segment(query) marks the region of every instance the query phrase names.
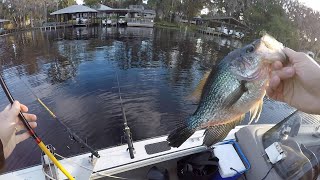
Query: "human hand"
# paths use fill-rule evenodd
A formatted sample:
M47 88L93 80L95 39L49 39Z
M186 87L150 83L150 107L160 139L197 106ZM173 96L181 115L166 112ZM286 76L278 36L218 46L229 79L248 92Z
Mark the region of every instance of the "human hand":
M284 52L287 56L289 60L288 64L284 66L280 61L276 61L273 65L273 69L269 86L267 89L267 95L271 98L280 101L284 102L298 109L307 113L320 114L320 66L309 56L304 53L294 51L288 48L284 48Z
M17 101L15 101L12 105L10 104L1 112L0 113L0 138L2 142L3 146L4 154L5 158L8 158L11 154L16 146L16 145L30 137L30 136L29 132L22 132L26 129L24 125L18 116L20 111L24 113L25 118L29 121L29 123L33 129L37 126L36 120L37 118L35 115L26 113L28 109L25 105L21 104Z

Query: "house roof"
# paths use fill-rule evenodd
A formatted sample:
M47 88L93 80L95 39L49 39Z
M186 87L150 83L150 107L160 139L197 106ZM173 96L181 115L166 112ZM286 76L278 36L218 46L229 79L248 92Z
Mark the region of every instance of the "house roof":
M154 14L155 16L156 12L153 10L144 10L143 13L150 14Z
M73 5L68 7L67 7L63 9L61 9L51 13L50 15L66 14L83 13L97 13L97 10L90 8L86 6L80 5Z
M112 10L114 9L110 7L102 4L100 4L96 10L99 11L105 11Z

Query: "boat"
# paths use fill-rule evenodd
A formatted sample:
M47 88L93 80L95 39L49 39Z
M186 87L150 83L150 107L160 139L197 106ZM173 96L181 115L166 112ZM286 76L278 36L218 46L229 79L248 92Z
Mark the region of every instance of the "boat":
M89 20L85 18L81 18L83 17L79 18L76 18L76 22L75 26L87 26L87 25L89 22Z
M209 175L212 175L211 179L220 179L229 178L233 179L244 178L249 180L266 179L278 180L283 179L317 179L319 174L320 136L320 129L319 116L309 115L295 111L291 111L288 117L288 110L285 118L277 124L246 125L236 126L227 136L224 140L210 147L206 147L202 145L203 136L204 130L196 131L187 141L177 148L169 147L167 140L167 136L154 137L149 139L133 142L133 154L129 153L127 144L99 150L100 158L96 158L92 154L88 153L66 158L56 153L55 155L61 158L60 163L77 179L102 179L107 177L111 178L130 179L154 179L150 177L157 176L166 179L183 179L181 172L190 173L197 177L205 175L209 171L204 171L199 174L193 171L189 171L184 168L179 167L186 158L207 152L220 160L212 164L217 168ZM50 179L46 177L56 177L52 179L66 179L66 177L51 164L46 155L43 155L43 164L4 174L0 176L0 180L11 179L33 179L37 180ZM266 116L275 118L273 113Z
M102 21L102 25L107 26L116 26L116 22L115 22L111 19L103 19Z
M167 135L134 142L127 121L124 106L122 100L118 76L116 72L119 97L123 121L123 130L125 139L127 143L123 145L103 149L96 151L84 142L69 128L35 95L40 104L62 125L63 125L75 141L85 146L91 152L71 157L64 157L51 145L43 146L45 152L41 157L41 164L0 175L0 180L19 179L45 180L49 179L58 180L67 178L80 180L113 178L120 179L148 179L152 180L187 179L226 179L230 180L243 178L253 180L309 179L314 180L319 179L320 166L319 162L320 152L320 115L310 115L300 112L285 104L266 99L265 108L276 107L276 112L262 113L260 118L264 118L272 120L277 119L281 116L282 120L276 124L244 125L237 126L231 130L223 140L209 147L203 145L204 134L205 130L198 130L180 146L176 148L168 146ZM9 99L13 102L13 98L8 89L2 77L0 76L1 83L4 88ZM54 156L60 159L58 163Z
M120 17L120 18L117 23L118 23L118 26L122 27L126 27L127 26L127 22L124 18L126 17L122 16L124 17Z

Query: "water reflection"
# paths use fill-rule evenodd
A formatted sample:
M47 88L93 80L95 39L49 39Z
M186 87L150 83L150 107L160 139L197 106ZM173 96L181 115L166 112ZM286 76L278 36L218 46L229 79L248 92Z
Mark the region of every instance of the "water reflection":
M72 28L53 31L38 31L18 33L0 38L0 58L3 66L3 73L14 96L29 107L30 112L37 114L39 119L37 131L45 143L53 145L63 156L69 156L85 152L80 146L69 140L65 129L52 119L42 107L38 104L27 86L33 91L71 128L81 137L87 140L89 144L98 149L121 144L122 128L122 119L117 92L115 88L116 84L115 72L119 74L123 97L128 121L133 134L133 139L138 140L166 134L174 128L176 124L190 114L196 107L185 100L199 81L204 73L233 48L232 43L220 43L221 39L194 34L165 29L131 28L97 28ZM40 152L31 139L20 144L7 163L7 169L12 170L40 163ZM0 108L4 108L8 103L2 91L0 91Z

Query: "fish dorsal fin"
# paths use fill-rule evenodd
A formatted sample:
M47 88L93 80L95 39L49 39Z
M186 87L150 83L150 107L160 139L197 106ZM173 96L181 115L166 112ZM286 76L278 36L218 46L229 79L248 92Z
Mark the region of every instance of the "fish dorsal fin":
M236 126L244 119L245 115L246 114L243 114L241 115L233 120L234 121L229 121L225 123L222 124L218 124L207 128L204 133L203 145L207 146L208 147L223 140L234 127Z
M209 76L211 71L207 71L204 75L202 79L200 81L196 88L192 93L192 94L187 97L187 99L196 104L198 104L200 101L203 89Z
M248 124L250 125L254 119L256 124L257 120L258 121L262 111L263 102L263 98L257 102L250 110L250 119Z
M246 80L245 82L244 80L240 82L240 86L228 95L228 96L223 103L222 107L224 108L228 108L230 107L239 100L244 93L248 91L247 87L246 86Z

